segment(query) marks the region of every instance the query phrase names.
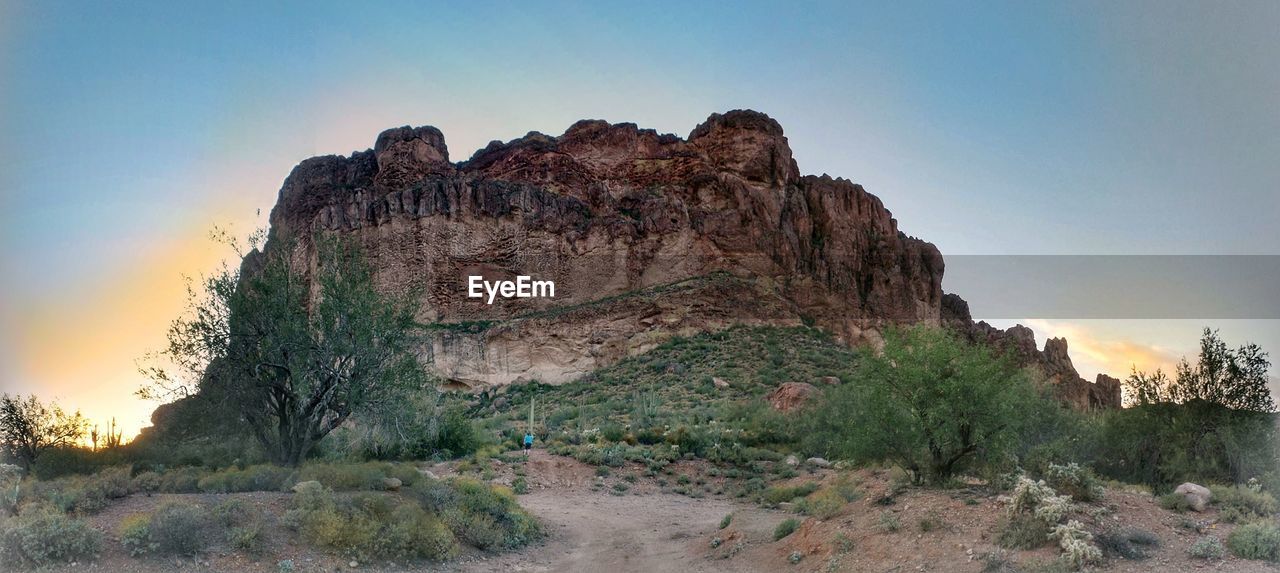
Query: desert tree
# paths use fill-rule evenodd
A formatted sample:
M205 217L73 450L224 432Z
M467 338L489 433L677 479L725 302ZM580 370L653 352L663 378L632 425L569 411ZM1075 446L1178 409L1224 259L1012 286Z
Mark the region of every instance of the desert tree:
M1276 406L1268 386L1268 372L1270 365L1267 354L1258 345L1250 343L1233 350L1220 337L1217 331L1205 327L1200 342L1200 353L1196 364L1190 363L1185 357L1176 365L1173 379L1159 369L1152 373L1134 371L1125 382L1126 402L1130 405L1161 403L1174 403L1183 404L1195 401L1201 401L1222 406L1234 410L1261 412L1275 412Z
M1041 397L1028 374L1007 358L979 345L971 345L945 329L922 325L886 330L883 352L862 359L855 381L828 390L827 399L808 418L811 425L807 440L812 451L860 462L889 461L905 469L916 483L939 483L984 463L1003 463L1012 455L1023 420L1035 410Z
M53 448L74 446L85 434L89 421L78 412L68 413L55 403L46 405L33 395L26 397L4 394L0 399L0 442L7 456L29 471L41 454Z
M360 410L375 411L400 401L406 393L420 388L425 378L413 352L418 334L412 292L396 296L384 295L374 288L373 274L356 245L338 238L321 236L308 246L277 236L264 249L250 248L238 269L227 267L203 280L203 289L192 289L189 311L172 324L163 357L187 376L172 375L162 367L148 369L154 382L150 393L183 396L198 392L200 398L224 412L245 426L274 463L296 466L320 440Z

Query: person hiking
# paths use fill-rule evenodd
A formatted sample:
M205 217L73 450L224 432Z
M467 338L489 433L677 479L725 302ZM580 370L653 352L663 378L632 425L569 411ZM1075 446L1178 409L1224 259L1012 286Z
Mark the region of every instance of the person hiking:
M523 440L523 448L525 453L527 454L531 451L534 439L533 433L526 433Z

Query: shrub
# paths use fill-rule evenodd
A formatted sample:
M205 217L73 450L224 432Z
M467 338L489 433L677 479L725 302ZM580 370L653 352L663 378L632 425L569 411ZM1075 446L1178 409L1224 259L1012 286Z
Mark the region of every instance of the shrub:
M1156 502L1164 509L1181 513L1191 510L1191 504L1184 495L1172 492L1160 496Z
M1106 557L1117 557L1132 560L1141 560L1149 557L1147 549L1159 546L1159 539L1152 533L1137 529L1125 529L1103 532L1095 537L1096 543Z
M151 515L148 526L149 535L157 553L167 555L180 555L187 556L201 553L207 549L213 528L214 522L202 507L188 503L173 502L163 505Z
M1225 554L1226 550L1219 538L1212 536L1208 536L1198 540L1188 549L1188 553L1195 558L1210 560L1211 559L1221 559Z
M761 493L760 498L761 503L770 506L775 506L781 503L790 502L796 499L805 497L816 491L819 487L817 483L813 482L808 482L797 486L784 486L770 487L766 489Z
M95 560L100 550L102 541L101 533L79 520L72 519L61 513L48 509L30 508L17 517L0 522L0 563L11 565L40 567L58 563Z
M149 494L159 491L161 487L161 475L152 471L144 471L134 476L131 481L130 488L133 492Z
M789 518L778 524L775 529L773 535L774 540L780 540L792 534L799 526L799 521L793 518Z
M471 544L482 549L516 548L526 544L540 535L540 529L534 519L520 508L512 493L504 488L489 486L470 479L453 479L448 483L458 494L457 507L445 511L444 516L454 533Z
M727 528L731 524L733 517L733 513L729 513L724 516L720 522L718 528L723 529Z
M200 478L207 472L195 467L183 467L163 472L160 476L160 482L159 491L169 493L194 493L199 491L198 485Z
M418 505L388 494L374 493L361 494L344 500L337 499L331 491L313 481L300 487L293 500L293 508L286 514L285 523L298 530L303 539L315 545L340 551L362 559L447 559L456 553L456 542L453 535L441 522Z
M303 466L299 472L298 481L317 481L323 485L338 491L367 490L381 490L383 478L388 477L387 464L375 462L367 462L358 464L310 463Z
M264 548L264 539L261 524L257 522L253 522L247 525L232 527L227 530L227 541L230 546L236 549L252 555L260 555Z
M1275 514L1278 509L1276 500L1270 493L1246 486L1238 485L1228 486L1209 486L1212 493L1211 499L1213 504L1221 509L1220 519L1229 523L1241 523L1269 517Z
M1260 560L1272 562L1280 562L1280 526L1269 522L1254 522L1237 527L1227 538L1227 546L1233 554L1243 558Z
M521 476L512 481L512 491L518 495L522 495L528 493L529 487L526 477Z
M136 514L127 517L121 523L118 529L118 534L125 549L131 556L138 557L156 551L157 547L151 538L149 529L150 517L144 514Z
M1001 547L1008 549L1028 550L1038 548L1048 544L1049 526L1031 514L1024 513L1008 516L997 528L997 544Z
M229 493L259 491L280 491L286 488L291 482L294 474L293 470L273 465L263 464L251 466L241 470L232 469L216 472L205 476L198 481L197 486L200 491L210 493Z
M894 533L900 530L901 526L900 521L897 515L890 511L882 512L878 520L877 528L884 533Z
M930 511L918 521L919 530L923 533L927 533L941 528L945 526L945 523L936 511Z
M821 520L829 519L841 511L847 502L834 488L824 488L800 500L797 504L797 509L801 512Z
M1059 492L1070 496L1076 500L1086 502L1101 499L1106 490L1092 469L1073 462L1065 465L1049 463L1044 475L1046 483Z

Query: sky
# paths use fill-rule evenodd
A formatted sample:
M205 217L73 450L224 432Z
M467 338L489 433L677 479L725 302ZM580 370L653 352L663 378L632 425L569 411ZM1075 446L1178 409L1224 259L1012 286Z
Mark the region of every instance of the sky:
M153 405L131 395L142 382L135 361L162 345L165 327L184 308L184 276L200 276L227 256L206 237L215 224L244 235L261 225L291 167L309 156L366 150L385 127L434 124L444 132L454 161L464 159L493 139L508 140L534 130L557 135L579 118L627 121L684 136L710 113L747 107L768 113L783 125L802 172L848 177L884 199L906 233L932 241L947 255L1280 255L1280 105L1280 2L1145 2L645 3L264 3L80 2L0 0L0 389L55 399L103 423L114 415L129 434L146 424ZM1022 321L1044 337L1068 335L1077 366L1084 375L1158 366L1194 352L1201 326L1216 326L1231 345L1253 341L1280 353L1280 324L1271 319L1106 320L1027 316L994 319L1001 327ZM963 292L977 315L1001 293Z

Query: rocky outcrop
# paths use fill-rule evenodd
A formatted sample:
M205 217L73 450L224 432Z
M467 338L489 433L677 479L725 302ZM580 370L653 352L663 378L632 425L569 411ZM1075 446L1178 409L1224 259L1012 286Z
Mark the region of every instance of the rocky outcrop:
M271 236L291 235L307 250L319 234L338 233L357 239L376 270L378 288L422 292L422 320L441 325L440 333L422 355L455 383L477 387L533 378L556 383L647 348L674 334L719 328L742 322L819 325L852 344L876 340L878 325L889 320L939 320L943 259L934 245L905 235L879 199L847 180L801 175L779 123L755 111L714 114L683 139L626 124L581 120L557 138L534 132L508 143L493 142L466 161L452 164L442 133L431 127L390 129L379 136L373 150L305 160L286 179L271 215ZM508 278L523 274L556 282L555 299L498 299L492 306L466 296L466 277ZM680 284L680 299L626 295ZM689 281L721 274L739 281L735 286L721 281ZM465 323L492 326L463 332L448 326ZM584 309L571 320L555 309Z
M846 179L801 174L780 124L762 113L741 110L712 115L683 138L623 123L581 120L556 137L534 132L508 142L492 142L465 161L452 163L443 133L432 127L402 127L383 131L370 151L308 159L297 166L285 181L271 215L271 245L287 235L314 258L314 241L323 234L342 234L360 243L374 270L379 289L421 293L421 320L433 325L435 336L421 351L421 358L455 386L483 387L527 380L562 382L654 346L672 336L742 324L815 324L850 344L878 343L880 328L889 321L969 321L964 300L942 293L943 258L933 244L905 235L880 199ZM555 282L556 297L496 299L492 305L466 296L468 275L494 280L526 275ZM1029 360L1041 360L1057 373L1070 365L1063 346L1042 354L1022 332L1002 336Z
M794 411L804 406L817 392L817 388L812 385L801 382L786 382L769 392L765 397L766 402L777 411L788 412Z
M1034 332L1029 328L1018 324L1004 330L998 329L982 321L974 323L968 316L967 304L962 307L952 299L945 323L971 341L986 344L1012 356L1016 362L1038 369L1045 382L1050 385L1058 399L1078 410L1116 408L1121 407L1121 384L1119 380L1103 374L1098 375L1095 382L1090 382L1080 377L1069 356L1067 339L1063 338L1051 338L1046 341L1043 350L1037 348Z

